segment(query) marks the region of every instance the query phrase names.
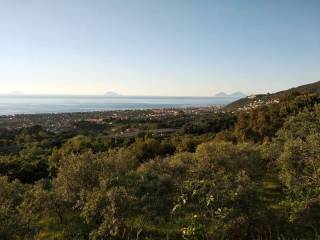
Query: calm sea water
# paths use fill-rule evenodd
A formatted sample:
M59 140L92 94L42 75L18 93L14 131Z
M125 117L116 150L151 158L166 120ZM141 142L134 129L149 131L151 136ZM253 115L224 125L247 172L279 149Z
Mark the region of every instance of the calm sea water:
M108 97L86 96L0 96L0 115L28 114L43 113L82 112L116 110L141 109L166 108L192 107L227 104L235 100L231 98L195 97Z

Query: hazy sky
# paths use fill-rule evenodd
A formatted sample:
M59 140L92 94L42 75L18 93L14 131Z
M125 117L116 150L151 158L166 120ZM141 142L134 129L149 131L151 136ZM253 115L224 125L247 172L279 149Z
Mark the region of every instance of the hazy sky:
M208 96L220 91L231 92L239 90L248 93L275 91L302 84L320 80L320 0L160 0L0 0L0 93L15 91L21 91L26 93L101 94L107 91L113 91L129 95L169 95Z

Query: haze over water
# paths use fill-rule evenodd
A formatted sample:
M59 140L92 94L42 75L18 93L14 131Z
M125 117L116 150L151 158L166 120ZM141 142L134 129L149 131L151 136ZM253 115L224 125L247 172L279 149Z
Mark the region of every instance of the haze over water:
M30 114L47 113L83 112L96 111L121 110L146 109L172 108L193 107L202 107L214 105L222 105L227 104L235 100L235 98L196 97L115 97L93 96L0 96L0 115Z

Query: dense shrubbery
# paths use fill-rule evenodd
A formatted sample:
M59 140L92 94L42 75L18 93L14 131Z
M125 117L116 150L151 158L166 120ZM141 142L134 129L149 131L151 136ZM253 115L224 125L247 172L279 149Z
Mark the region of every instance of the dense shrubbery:
M181 131L171 136L155 137L146 136L124 139L114 139L99 133L98 127L81 124L81 134L53 133L45 131L40 127L10 131L1 129L0 153L0 239L187 239L316 239L320 233L320 111L319 98L315 96L290 96L279 104L262 107L238 116L229 114L223 117L196 119L186 125L180 118Z

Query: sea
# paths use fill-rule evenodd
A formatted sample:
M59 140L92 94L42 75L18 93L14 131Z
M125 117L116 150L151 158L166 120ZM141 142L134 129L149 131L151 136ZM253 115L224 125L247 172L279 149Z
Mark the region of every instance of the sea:
M216 106L221 105L225 105L236 100L235 98L200 97L130 97L117 97L95 96L28 96L20 96L0 95L0 115L34 114L49 113L85 112L100 111L123 110L146 109L180 108Z

